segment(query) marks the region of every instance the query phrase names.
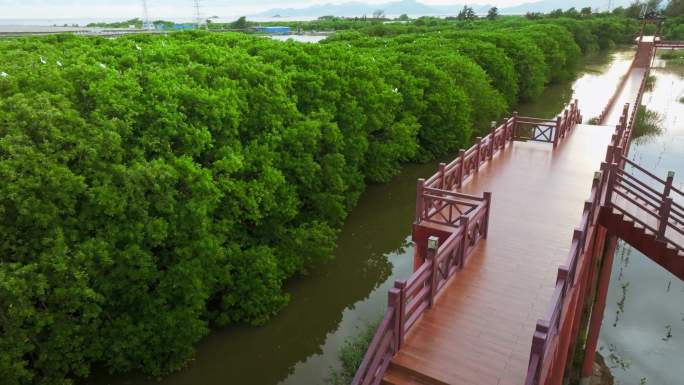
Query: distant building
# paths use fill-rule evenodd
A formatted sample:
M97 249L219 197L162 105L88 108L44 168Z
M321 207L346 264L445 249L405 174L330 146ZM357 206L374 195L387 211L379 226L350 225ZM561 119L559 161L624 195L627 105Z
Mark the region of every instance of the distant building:
M270 34L289 34L291 31L290 27L284 26L258 26L255 28L257 32L260 32Z

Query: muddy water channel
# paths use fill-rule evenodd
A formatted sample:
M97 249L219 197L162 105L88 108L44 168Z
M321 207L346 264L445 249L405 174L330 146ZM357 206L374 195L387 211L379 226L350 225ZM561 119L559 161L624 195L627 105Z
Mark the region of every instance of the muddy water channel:
M292 280L287 287L292 299L289 305L263 327L232 327L215 331L198 346L196 358L184 370L164 378L159 382L135 376L99 378L89 382L100 384L227 385L322 384L332 368L339 367L338 352L346 339L357 334L359 329L380 318L385 309L387 289L395 279L408 276L411 271L413 250L410 241L411 224L414 218L416 178L429 176L436 171L438 161L428 164L406 166L401 174L388 184L370 186L348 218L339 238L334 260L310 272L308 276ZM553 118L573 95L583 101L580 105L585 119L597 116L631 61L632 50L617 50L584 58L576 79L549 87L540 98L517 108L521 114Z
M684 381L684 283L640 253L627 245L621 243L617 250L599 344L599 348L615 378L615 384L628 385L681 385ZM660 115L660 132L653 135L636 139L630 150L630 158L663 178L669 170L675 171L675 184L681 188L684 180L684 98L684 66L658 60L655 64L658 68L650 72L656 78L653 90L644 95L643 105Z

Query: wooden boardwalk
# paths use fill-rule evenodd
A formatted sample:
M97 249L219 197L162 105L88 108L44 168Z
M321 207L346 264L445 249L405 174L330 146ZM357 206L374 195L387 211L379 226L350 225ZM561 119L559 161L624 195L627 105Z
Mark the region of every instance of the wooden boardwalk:
M626 78L622 87L616 96L615 102L610 110L606 115L603 124L614 127L619 123L619 119L623 111L622 108L626 103L630 103L630 113L639 92L640 86L646 70L643 68L633 68L625 75Z
M555 150L549 144L517 142L499 153L463 186L461 193L480 194L485 191L492 191L492 205L488 240L480 242L461 272L454 275L437 297L434 307L426 312L408 333L400 351L396 354L383 380L387 384L461 384L486 385L523 384L528 367L532 336L537 319L542 317L551 299L558 266L567 255L573 231L581 216L584 201L591 185L594 171L598 169L615 127L578 125L564 142Z
M354 378L353 385L401 384L426 385L462 384L467 385L562 385L569 356L574 354L580 331L586 329L583 364L572 372L585 380L592 375L594 356L605 305L613 252L618 238L626 241L684 280L684 215L684 192L673 187L673 174L663 179L627 159L635 121L635 107L641 103L649 67L655 49L652 39L640 37L632 65L598 119L602 125L583 125L576 99L553 120L513 115L448 164L440 164L437 174L417 181L416 219L412 236L415 244L414 273L406 280L398 280L389 291L387 309ZM633 176L631 168L637 168L643 175Z

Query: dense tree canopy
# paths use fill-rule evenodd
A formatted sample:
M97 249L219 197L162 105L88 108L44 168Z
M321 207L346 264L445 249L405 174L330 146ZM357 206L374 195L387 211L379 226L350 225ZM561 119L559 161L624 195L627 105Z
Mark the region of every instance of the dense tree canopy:
M547 83L568 78L580 53L630 39L635 29L621 19L546 19L534 21L501 18L469 22L467 29L427 18L404 24L365 23L357 31L338 34L321 45L281 42L240 34L176 33L165 36L140 35L111 39L65 36L0 40L0 200L0 376L6 384L64 384L67 378L86 377L93 362L113 371L138 369L155 376L181 367L193 355L193 346L214 325L242 323L262 324L288 302L282 283L329 257L338 229L368 183L387 181L398 173L402 163L453 154L519 102L539 95Z

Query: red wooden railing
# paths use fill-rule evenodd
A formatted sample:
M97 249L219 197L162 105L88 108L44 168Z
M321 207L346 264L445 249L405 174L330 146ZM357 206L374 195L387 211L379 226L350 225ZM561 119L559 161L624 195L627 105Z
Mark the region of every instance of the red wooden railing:
M352 385L362 385L379 384L392 357L401 347L405 335L425 311L432 307L435 297L451 276L463 266L465 258L471 253L479 240L486 238L487 232L490 202L489 193L482 197L469 197L470 200L479 202L468 213L461 215L453 233L440 245L437 237L429 237L427 259L407 280L397 280L388 293L388 307L353 380Z
M647 68L641 83L634 106L630 111L628 103L623 107L623 111L607 151L606 160L601 166L601 171L595 174L589 199L585 203L579 227L574 230L570 251L565 263L559 267L554 292L544 318L537 321L533 338L525 385L560 385L564 377L569 355L572 351L579 332L579 325L586 298L587 290L591 289L590 272L594 261L592 249L596 233L598 214L601 205L610 205L613 201L610 195L623 193L627 196L639 194L649 190L642 187L649 182L638 183L624 171L625 165L636 166L640 170L648 172L621 155L628 152L638 109L641 103L648 73ZM662 199L654 202L658 207L659 216L653 216L659 219L665 216L665 210L669 209L669 218L662 222L658 222L659 226L672 224L678 226L683 224L684 212L681 205L667 201L663 191L660 195ZM671 183L657 179L665 184L665 189L682 193L678 190L672 190ZM622 83L615 94L622 90ZM658 178L649 173L650 178ZM615 101L612 97L609 105ZM622 181L629 180L630 184Z
M673 186L674 172L669 172L666 178L662 179L635 163L622 156L609 166L609 181L606 192L605 205L610 207L647 229L657 237L679 251L684 251L684 193Z
M671 48L673 49L684 48L684 41L659 41L654 45L658 48Z
M571 128L583 121L578 106L578 101L574 99L556 118L552 120L521 116L516 118L516 124L515 139L520 140L545 142L552 143L557 146L560 141L565 138Z
M379 384L393 356L401 347L405 335L425 311L431 308L438 293L453 275L462 268L479 241L487 238L491 199L491 194L486 192L481 197L455 192L499 152L505 149L508 143L516 139L542 141L556 144L569 133L570 129L582 120L576 99L554 120L520 117L515 113L498 126L493 122L491 132L484 137L478 137L475 144L469 150L460 150L458 157L449 164L441 163L437 172L426 180L420 178L417 183L416 224L437 224L450 229L449 234L441 243L438 237L429 237L425 260L408 279L395 281L394 287L389 290L387 309L353 380L352 385ZM551 126L549 133L526 136L522 131L526 124ZM548 140L540 140L543 135L548 135Z

